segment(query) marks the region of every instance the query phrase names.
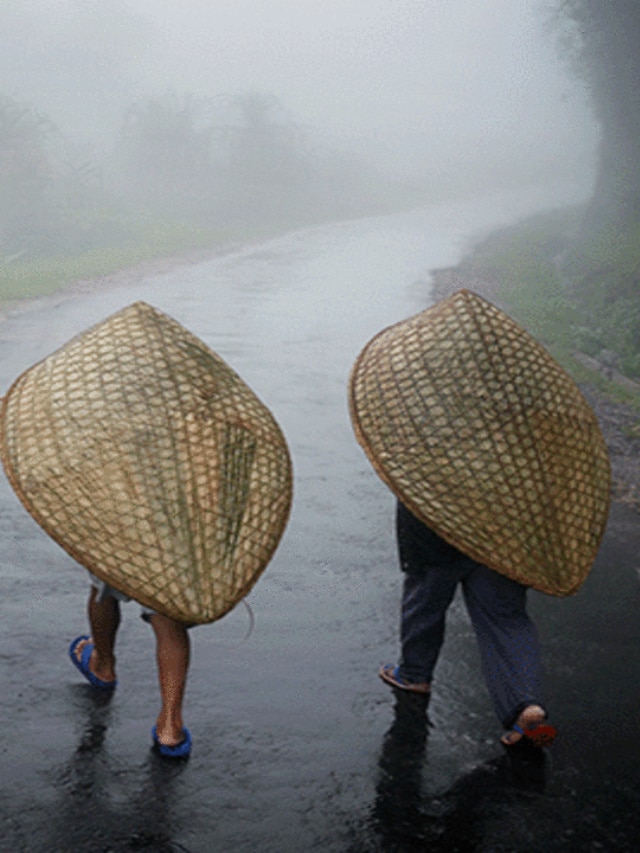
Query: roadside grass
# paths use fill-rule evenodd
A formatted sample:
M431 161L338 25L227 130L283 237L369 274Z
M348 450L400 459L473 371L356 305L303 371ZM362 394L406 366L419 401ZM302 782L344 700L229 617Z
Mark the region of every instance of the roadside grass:
M212 248L234 240L234 235L218 230L198 228L180 223L160 223L147 226L134 232L128 245L94 248L76 253L44 256L26 260L0 261L0 304L48 295L61 290L80 280L88 280L105 276L150 260L158 259L194 249Z
M162 219L151 213L132 214L109 210L85 211L82 227L73 232L81 235L87 248L72 250L63 233L59 243L67 245L67 250L56 252L39 247L39 251L0 257L0 304L44 296L57 292L79 281L97 279L149 261L173 257L194 250L212 250L225 245L274 237L296 228L316 225L335 220L338 215L335 210L319 210L309 209L293 214L274 213L265 218L241 217L226 225L199 226L189 221ZM397 196L375 200L365 199L351 209L343 211L344 218L395 212L425 201L416 190L415 198L405 190ZM49 237L49 247L54 238Z
M491 281L498 301L507 306L510 315L534 337L541 342L578 383L585 382L612 399L640 410L640 392L609 378L581 363L575 356L577 351L592 355L585 343L600 339L601 332L598 322L602 315L597 313L593 318L585 311L578 282L574 278L568 279L559 271L565 267L555 261L565 250L578 221L576 209L539 215L495 234L479 245L463 264L465 272ZM624 276L630 264L628 252L623 265L609 275Z
M573 290L580 295L585 314L589 319L595 343L618 354L622 371L629 376L640 380L640 223L633 222L625 226L606 228L567 259L567 267L570 272Z
M500 301L509 306L510 313L521 325L561 360L565 360L573 347L572 337L579 318L577 304L568 294L553 259L563 248L565 234L574 223L575 215L571 211L562 215L558 212L534 217L519 224L499 231L480 244L464 263L465 272L475 273L492 282Z

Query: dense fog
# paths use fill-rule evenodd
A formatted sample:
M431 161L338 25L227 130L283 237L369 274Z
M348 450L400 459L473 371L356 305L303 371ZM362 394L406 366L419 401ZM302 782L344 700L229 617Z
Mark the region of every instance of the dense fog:
M587 197L593 182L598 131L583 84L561 57L560 25L548 0L321 0L183 0L4 0L0 8L0 164L0 254L27 250L34 240L77 248L92 244L90 221L106 240L121 239L130 212L209 226L254 227L265 222L323 218L477 192L506 185L563 183ZM110 227L102 221L108 209Z

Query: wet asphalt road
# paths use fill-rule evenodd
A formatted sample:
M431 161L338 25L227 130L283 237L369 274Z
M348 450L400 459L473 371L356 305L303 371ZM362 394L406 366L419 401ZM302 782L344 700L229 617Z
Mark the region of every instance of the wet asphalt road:
M119 687L110 701L94 694L67 661L67 642L86 629L84 573L26 515L4 478L0 483L0 675L3 730L0 746L0 851L136 851L349 851L632 851L640 837L640 779L637 705L640 681L638 514L616 504L595 568L581 591L569 600L530 596L545 652L549 706L562 734L544 767L506 759L497 742L500 731L484 691L472 632L460 601L455 601L428 719L418 699L395 697L375 676L379 664L396 658L400 582L393 538L393 499L368 466L351 433L346 404L346 375L361 346L381 327L425 307L429 294L419 281L425 269L455 263L468 237L536 207L541 199L527 196L316 228L190 266L122 277L101 290L46 300L10 313L0 321L1 387L72 335L136 299L144 299L184 323L224 357L272 409L290 442L295 470L294 512L276 556L249 597L256 624L248 639L249 616L241 605L217 624L196 628L185 715L195 740L191 760L179 767L160 762L150 753L150 728L158 708L153 641L134 604L126 605L118 643Z

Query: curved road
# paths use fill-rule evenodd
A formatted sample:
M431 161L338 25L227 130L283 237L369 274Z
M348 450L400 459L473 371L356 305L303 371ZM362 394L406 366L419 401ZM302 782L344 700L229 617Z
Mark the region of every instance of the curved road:
M319 227L164 272L123 277L121 284L34 302L5 314L0 323L0 389L4 390L20 372L83 329L139 298L177 318L232 365L272 410L290 441L295 473L294 511L276 556L248 599L257 623L247 639L247 612L240 606L216 625L197 628L185 713L195 741L191 759L185 767L165 766L149 753L149 731L158 707L153 642L133 603L126 607L118 645L119 689L109 702L94 696L66 660L68 640L86 629L84 573L26 515L3 477L0 485L1 589L0 656L2 719L0 799L1 851L163 851L277 853L290 851L531 850L627 850L638 833L638 731L629 712L638 704L637 556L627 540L633 517L616 507L596 568L580 595L565 601L533 597L546 652L551 706L562 731L551 768L508 766L496 742L500 733L482 685L473 637L459 600L455 602L427 729L423 711L410 701L398 704L375 676L378 665L396 657L400 581L393 538L393 499L373 473L351 434L346 399L347 376L360 349L377 330L427 306L430 293L424 270L456 263L472 238L545 205L545 197L533 192Z

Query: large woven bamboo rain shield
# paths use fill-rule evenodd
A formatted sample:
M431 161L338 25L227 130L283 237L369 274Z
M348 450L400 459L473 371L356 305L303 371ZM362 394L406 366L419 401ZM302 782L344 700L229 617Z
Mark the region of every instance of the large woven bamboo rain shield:
M503 312L472 292L462 290L421 313L382 331L367 344L353 367L350 383L350 407L355 433L376 471L402 502L429 527L472 558L517 581L555 596L575 593L590 571L605 527L609 507L610 469L606 447L595 415L572 379L539 344Z
M8 478L26 508L51 537L94 574L149 607L186 623L206 623L223 616L250 590L270 560L285 528L291 503L292 475L287 444L275 419L240 377L217 355L174 320L146 304L138 301L77 337L20 376L4 398L1 417L2 458Z

